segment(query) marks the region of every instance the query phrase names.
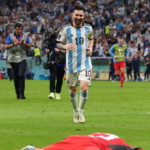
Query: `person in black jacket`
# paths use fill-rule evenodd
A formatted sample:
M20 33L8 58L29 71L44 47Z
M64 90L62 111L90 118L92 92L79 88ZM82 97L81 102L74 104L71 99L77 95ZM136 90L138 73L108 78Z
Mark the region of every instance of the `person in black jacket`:
M114 80L114 72L115 74L114 66L113 59L112 57L109 61L110 70L109 75L109 81L111 76L112 79L112 83Z
M62 50L58 49L55 45L55 47L53 51L52 49L51 53L49 49L46 50L47 53L49 53L50 60L54 62L55 63L51 65L49 69L50 73L50 94L47 96L52 99L56 98L57 100L61 99L60 97L61 89L63 82L63 77L65 72L64 68L65 64L65 50ZM57 80L56 84L55 86L55 82Z
M135 54L132 60L132 64L134 72L134 81L138 80L137 79L138 76L140 79L140 62L144 60L142 59L136 54Z
M146 79L149 80L150 70L150 59L147 55L146 59L146 63L145 64L146 68L145 75L145 81Z
M128 61L127 59L126 64L126 68L127 76L127 80L130 81L132 80L132 61ZM130 80L129 78L130 76Z

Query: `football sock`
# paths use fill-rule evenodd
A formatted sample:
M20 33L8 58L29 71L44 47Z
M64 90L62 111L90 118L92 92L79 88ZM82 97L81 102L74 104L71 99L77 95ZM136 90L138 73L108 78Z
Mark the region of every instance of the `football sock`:
M123 86L124 78L124 71L121 71L121 81L120 79L121 86Z
M88 98L88 92L89 91L85 92L80 91L80 95L79 104L79 110L82 111L84 110L85 105Z
M71 94L69 91L70 98L74 112L77 112L78 110L78 106L77 95L77 91L75 94Z

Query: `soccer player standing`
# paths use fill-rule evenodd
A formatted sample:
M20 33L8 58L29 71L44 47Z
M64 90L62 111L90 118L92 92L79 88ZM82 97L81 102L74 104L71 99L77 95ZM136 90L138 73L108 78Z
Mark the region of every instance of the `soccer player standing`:
M74 116L73 118L74 122L85 122L85 118L83 113L86 102L88 98L88 86L91 80L91 72L92 66L90 56L92 55L93 49L92 51L93 45L93 31L92 27L88 24L83 23L85 15L84 14L84 10L83 6L79 5L75 5L72 15L73 22L63 27L60 32L57 39L57 47L61 49L65 49L66 51L66 81L67 85L70 89L70 98L74 112ZM80 81L80 95L79 106L78 108L77 87L77 83L79 79Z
M120 37L118 40L118 43L113 45L109 51L110 54L113 58L114 65L115 71L115 75L117 76L121 75L120 82L120 86L122 89L124 80L125 62L125 56L127 60L128 58L129 60L129 52L127 47L128 46L124 44L124 42L123 38Z

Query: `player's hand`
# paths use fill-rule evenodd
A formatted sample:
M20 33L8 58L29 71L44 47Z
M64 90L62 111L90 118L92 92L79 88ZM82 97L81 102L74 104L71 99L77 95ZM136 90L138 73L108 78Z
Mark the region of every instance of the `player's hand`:
M18 41L14 43L15 47L17 45L20 45L20 41Z
M114 59L118 58L118 56L114 56Z
M75 46L76 48L75 44L71 43L72 44L68 44L63 47L67 50L72 50L70 51L75 50Z
M54 48L55 52L60 52L60 49L56 48Z
M22 44L22 45L26 45L26 41L25 43L23 39Z
M86 55L88 56L92 56L93 50L92 52L92 48L88 48L87 51Z

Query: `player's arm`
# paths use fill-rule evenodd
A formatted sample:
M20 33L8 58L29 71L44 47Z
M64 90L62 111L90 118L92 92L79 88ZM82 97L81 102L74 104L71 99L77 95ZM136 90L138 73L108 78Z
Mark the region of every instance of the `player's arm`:
M129 58L129 53L130 55L128 48L126 48L126 53L125 54L126 56L126 60L131 61L131 58Z
M26 46L28 48L32 47L31 46L29 37L28 37L26 42L21 43Z
M114 49L114 45L110 48L109 53L113 58L115 58L114 51L115 47Z
M89 56L92 56L93 50L94 41L93 38L93 30L91 26L90 32L88 38L88 46L87 53L85 53Z
M88 47L86 55L91 56L92 56L93 52L93 48L94 40L92 39L87 41L89 42L88 43L89 47Z
M126 57L129 57L129 51L127 47L126 50Z
M15 43L11 44L10 36L8 36L6 40L5 48L8 49L13 48L11 47L15 46Z
M18 41L14 43L11 44L11 40L9 35L6 40L5 48L8 49L9 49L17 45L20 45L20 41ZM26 42L21 43L26 46L28 48L30 48L31 47L29 37L28 37Z
M73 43L69 44L66 44L66 45L62 43L59 43L58 41L57 46L59 49L71 50L71 51L75 49L75 45Z
M75 45L73 43L67 44L63 44L66 43L66 39L68 38L66 32L65 28L63 29L59 32L59 34L57 38L57 44L56 45L58 49L72 50L76 49L75 48Z
M56 53L60 52L65 54L67 52L65 50L57 49L59 48L54 48L55 52L58 52Z

